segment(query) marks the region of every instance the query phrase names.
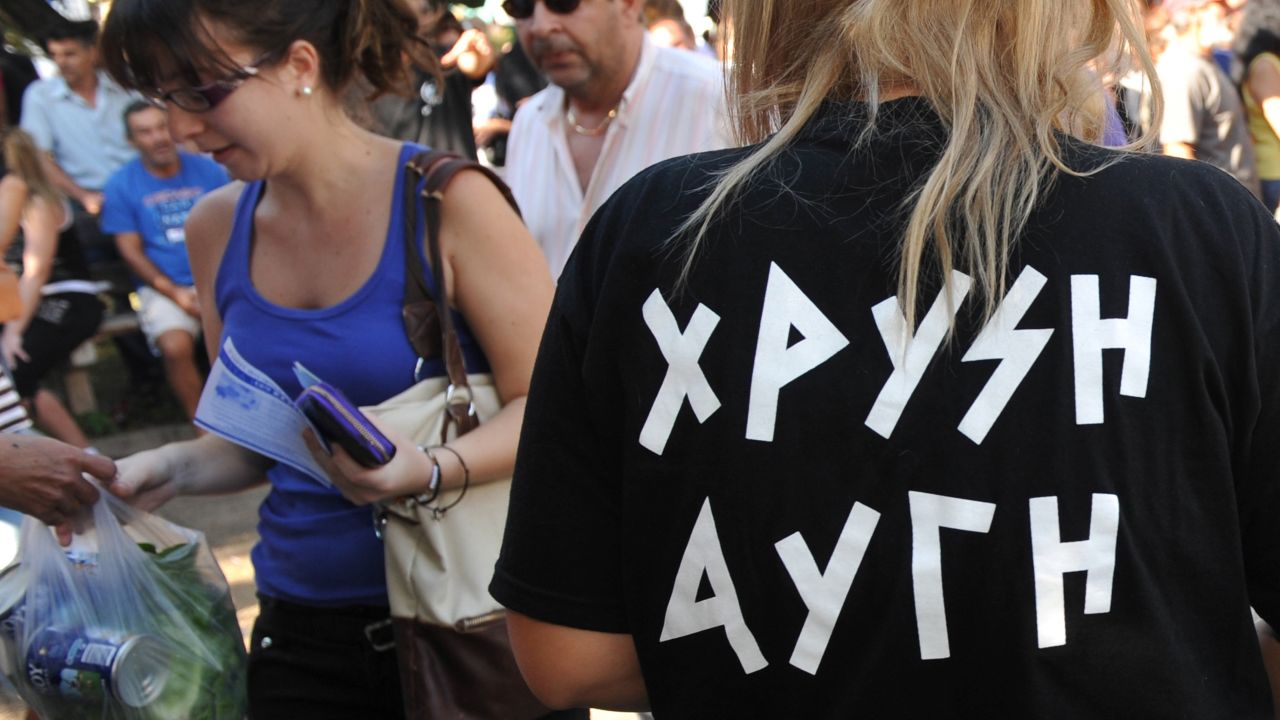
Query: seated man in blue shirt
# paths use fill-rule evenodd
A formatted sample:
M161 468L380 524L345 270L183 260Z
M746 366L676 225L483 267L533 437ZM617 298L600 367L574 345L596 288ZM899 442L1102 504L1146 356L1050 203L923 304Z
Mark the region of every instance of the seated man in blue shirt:
M180 151L170 137L166 112L141 100L129 106L123 114L128 138L140 156L125 165L107 181L101 221L103 232L114 234L119 252L138 280L139 320L151 346L163 357L168 381L188 416L193 418L203 383L194 360L201 329L200 309L186 250L184 224L189 211L203 195L229 182L224 168L202 156Z

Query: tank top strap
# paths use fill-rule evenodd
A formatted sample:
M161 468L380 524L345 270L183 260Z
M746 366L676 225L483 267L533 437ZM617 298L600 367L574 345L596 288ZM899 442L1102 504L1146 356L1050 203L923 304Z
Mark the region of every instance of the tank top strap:
M263 181L259 180L246 184L235 206L232 228L226 244L215 280L215 302L220 313L225 317L227 303L233 293L240 289L241 284L246 281L248 274L248 264L253 228L253 216L264 187Z

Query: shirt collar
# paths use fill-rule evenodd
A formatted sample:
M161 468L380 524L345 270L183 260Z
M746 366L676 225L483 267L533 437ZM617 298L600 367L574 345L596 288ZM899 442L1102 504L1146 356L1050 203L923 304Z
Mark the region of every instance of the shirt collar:
M99 93L114 93L116 94L126 92L111 77L109 74L102 70L96 71ZM69 99L75 94L63 77L60 75L53 78L54 84L53 89L58 98Z
M880 104L878 112L876 136L882 138L893 136L908 141L913 140L927 144L945 144L947 134L943 122L928 100L918 96L909 96ZM833 142L845 145L854 143L866 127L869 116L869 105L864 102L826 100L801 131L798 139L813 142Z

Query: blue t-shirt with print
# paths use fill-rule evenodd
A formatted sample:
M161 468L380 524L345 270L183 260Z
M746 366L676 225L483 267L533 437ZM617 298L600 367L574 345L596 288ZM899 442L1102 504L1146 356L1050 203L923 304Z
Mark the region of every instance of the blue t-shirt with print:
M104 233L136 232L142 237L145 256L178 286L194 284L186 249L184 224L191 209L203 195L229 182L228 174L220 165L202 156L179 151L180 171L172 177L160 178L147 171L139 158L127 163L110 178L105 188L101 222Z

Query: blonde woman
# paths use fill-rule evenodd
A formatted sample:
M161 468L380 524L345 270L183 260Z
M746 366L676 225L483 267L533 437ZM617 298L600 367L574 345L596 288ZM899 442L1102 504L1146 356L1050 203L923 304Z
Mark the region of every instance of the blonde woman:
M747 148L672 160L641 173L595 216L561 280L529 394L505 546L490 590L516 614L509 627L530 686L552 705L652 709L658 718L965 718L1270 717L1271 701L1249 609L1280 622L1280 325L1280 232L1266 210L1231 177L1205 164L1104 149L1094 67L1115 78L1119 59L1142 55L1142 32L1130 0L731 0L739 128Z
M40 381L67 359L77 346L94 336L102 319L103 308L83 254L67 201L48 179L41 165L39 151L28 134L15 128L3 133L3 149L0 155L0 250L5 260L20 271L18 289L22 304L22 315L4 324L0 337L0 353L12 373L16 389L41 429L52 436L80 448L89 447L88 439L57 396L39 387Z

